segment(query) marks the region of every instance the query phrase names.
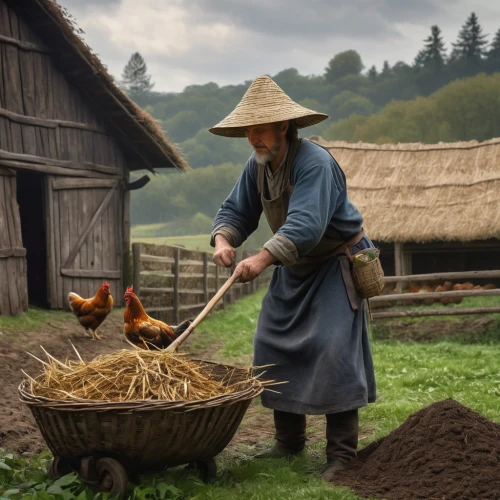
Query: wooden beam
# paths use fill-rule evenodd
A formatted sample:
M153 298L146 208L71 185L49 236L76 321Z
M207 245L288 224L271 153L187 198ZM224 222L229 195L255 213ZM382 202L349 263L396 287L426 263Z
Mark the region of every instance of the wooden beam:
M394 246L395 269L395 276L402 276L403 266L403 254L402 249L403 245L400 243L395 243ZM396 289L398 293L402 293L402 282L397 282Z
M173 286L174 290L173 299L174 323L177 324L180 322L179 295L179 284L180 274L179 270L180 254L180 248L174 248L174 267L173 271L174 277L174 282Z
M108 135L106 130L101 127L85 123L77 122L55 119L41 118L12 112L3 108L0 108L0 116L8 119L17 123L43 127L53 129L60 127L85 130Z
M23 50L28 51L44 53L50 53L49 49L34 43L23 41L18 40L14 38L8 37L0 34L0 42L6 43L14 45Z
M141 259L142 243L132 243L133 263L133 285L134 293L139 296L141 289L140 279L141 273Z
M421 281L436 280L440 279L444 280L463 279L470 280L488 278L500 278L500 270L488 270L486 271L471 271L457 272L435 273L412 275L407 275L402 278L397 276L387 276L383 278L386 283L393 283L399 281Z
M160 256L150 255L146 254L142 254L140 257L141 261L147 262L168 263L174 263L175 259L170 257Z
M43 164L30 163L21 161L5 160L0 158L0 165L13 168L14 169L21 169L41 172L45 174L64 176L110 179L110 176L102 173L85 170L82 170L74 168L68 168Z
M83 243L86 239L93 228L108 206L113 196L117 190L118 182L116 180L114 187L110 189L110 190L98 208L94 215L90 221L87 226L81 234L77 242L73 248L70 252L65 262L62 267L66 269L70 267L79 251Z
M0 249L0 258L19 257L25 257L26 255L26 249L21 247L13 247L11 248L4 248Z
M112 179L57 179L52 182L52 187L54 190L67 189L80 189L103 188L113 188L116 184L116 180Z
M205 303L208 303L209 299L208 292L208 254L207 252L203 252L203 283L204 297Z
M63 276L75 278L84 278L107 279L120 279L121 275L121 271L117 270L109 270L105 269L101 270L74 269L64 269L64 268L60 270L60 274Z
M398 311L376 312L372 312L372 318L375 319L394 318L411 317L439 316L458 315L488 314L500 313L500 307L480 308L460 308L456 308L435 310L434 308L422 311Z
M499 289L485 290L474 290L454 291L440 292L418 293L413 293L391 294L377 296L369 299L370 302L383 302L388 301L409 300L442 299L440 298L486 296L500 296L500 287Z

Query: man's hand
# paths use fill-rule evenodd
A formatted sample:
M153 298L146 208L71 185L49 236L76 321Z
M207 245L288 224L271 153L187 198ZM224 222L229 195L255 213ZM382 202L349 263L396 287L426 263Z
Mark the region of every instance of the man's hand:
M215 238L215 251L213 256L213 260L215 264L219 266L228 268L232 267L235 263L236 258L236 254L234 249L229 243L223 235L217 234Z
M234 271L234 275L239 276L240 282L247 282L253 280L262 273L265 269L276 261L276 258L266 249L264 249L256 255L250 257L240 262Z

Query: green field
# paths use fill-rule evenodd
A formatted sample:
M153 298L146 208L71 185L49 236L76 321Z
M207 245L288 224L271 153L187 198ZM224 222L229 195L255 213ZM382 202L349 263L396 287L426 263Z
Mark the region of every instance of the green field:
M131 238L132 242L140 242L161 245L182 245L187 249L192 250L205 251L213 253L213 249L210 245L210 235L208 234L182 236L158 237L147 235L154 232L154 227L159 226L159 224L151 224L153 225L140 226L136 229L133 228Z
M464 318L422 319L407 318L376 323L371 332L378 396L377 402L360 411L361 431L369 437L361 441L363 447L400 426L410 414L436 401L452 398L495 421L500 421L500 409L498 363L500 356L500 315L492 315L485 330L470 343L467 331L463 331ZM206 485L180 468L167 473L143 476L136 484L131 484L130 499L174 499L221 500L242 499L265 500L313 499L362 500L345 488L333 487L321 480L317 472L324 459L324 441L309 446L303 455L293 460L252 460L255 449L250 446L243 446L232 452L224 451L217 458L219 468L218 479ZM211 356L224 362L250 364L252 355L252 337L264 292L260 291L212 315L197 329L190 341L190 348L195 352L210 352ZM0 463L0 497L22 499L88 500L104 498L91 492L72 474L55 482L47 479L46 469L51 457L49 452L36 457L17 457L4 453ZM431 342L403 342L383 339L390 325L406 328L438 329L446 325L464 332L464 335L440 337ZM466 300L459 306L498 305L500 301L498 297ZM253 425L244 420L242 425Z

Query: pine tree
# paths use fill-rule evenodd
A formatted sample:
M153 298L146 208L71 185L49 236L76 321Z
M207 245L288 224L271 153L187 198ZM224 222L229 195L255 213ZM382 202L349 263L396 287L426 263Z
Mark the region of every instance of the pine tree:
M147 66L143 57L136 51L130 58L123 71L121 83L121 87L132 97L136 97L148 92L154 87L154 83L151 82L151 76L147 74Z
M392 70L387 60L385 60L383 64L382 70L380 74L383 77L387 77L391 75L392 74Z
M424 48L420 51L415 59L415 65L422 67L430 67L434 69L439 69L444 65L446 54L444 43L441 36L441 31L437 25L431 26L431 34L424 41Z
M452 44L454 48L451 56L452 60L473 60L478 61L484 57L485 53L485 45L487 45L486 36L482 34L482 28L479 24L476 14L473 11L459 33L457 42Z
M368 72L368 76L370 80L376 80L378 75L377 70L374 64L369 70Z
M494 38L490 46L489 50L487 54L488 61L499 62L500 62L500 28L496 33Z

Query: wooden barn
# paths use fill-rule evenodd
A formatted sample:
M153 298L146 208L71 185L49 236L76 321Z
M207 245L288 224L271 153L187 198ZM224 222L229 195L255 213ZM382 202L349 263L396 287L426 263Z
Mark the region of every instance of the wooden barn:
M68 291L74 291L84 296L92 296L103 281L108 279L117 304L121 305L130 250L129 190L141 187L148 179L129 184L129 172L142 169L167 168L186 169L186 163L166 139L156 122L119 90L99 60L78 36L71 20L52 0L0 0L0 316L26 311L29 303L52 308L65 308Z
M458 143L377 145L360 143L328 142L314 136L313 140L330 151L346 174L350 197L363 214L367 232L381 250L381 259L386 275L402 274L406 275L441 272L494 270L499 268L500 254L500 138L479 143L475 141Z

